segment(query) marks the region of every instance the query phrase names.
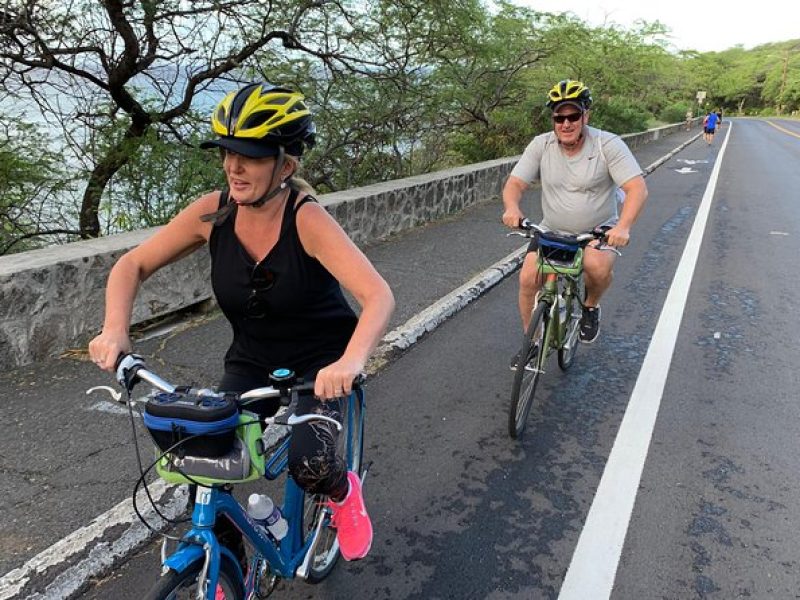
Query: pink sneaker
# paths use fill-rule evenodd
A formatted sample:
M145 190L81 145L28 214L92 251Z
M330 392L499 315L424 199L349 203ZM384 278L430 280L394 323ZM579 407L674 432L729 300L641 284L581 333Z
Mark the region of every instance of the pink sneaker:
M373 536L372 524L366 510L363 499L360 478L352 471L347 473L349 485L349 491L345 499L340 502L330 501L329 506L333 509L332 526L337 529L337 538L339 542L341 554L344 559L350 561L364 558L370 550Z
M218 584L216 588L215 596L215 600L226 600L226 596L221 586Z

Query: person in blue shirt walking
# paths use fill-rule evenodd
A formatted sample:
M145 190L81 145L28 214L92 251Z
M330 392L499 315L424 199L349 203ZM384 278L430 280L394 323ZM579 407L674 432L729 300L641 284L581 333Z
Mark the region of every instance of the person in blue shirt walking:
M704 139L709 146L712 142L716 129L719 118L719 116L714 112L710 110L704 119Z

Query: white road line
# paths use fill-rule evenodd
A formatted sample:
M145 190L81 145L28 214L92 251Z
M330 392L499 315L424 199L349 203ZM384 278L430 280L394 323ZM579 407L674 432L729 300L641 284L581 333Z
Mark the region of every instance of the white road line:
M653 430L658 412L694 270L698 257L722 160L732 129L731 124L714 166L685 248L666 299L649 347L584 526L560 591L559 600L602 600L610 597Z

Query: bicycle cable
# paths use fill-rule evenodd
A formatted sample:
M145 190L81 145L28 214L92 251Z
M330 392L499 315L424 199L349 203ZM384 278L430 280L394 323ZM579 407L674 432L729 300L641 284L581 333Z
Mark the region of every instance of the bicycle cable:
M134 486L132 500L134 511L138 519L152 532L164 538L174 541L182 541L183 538L171 536L156 529L148 523L144 515L140 512L137 501L137 496L140 485L144 490L148 500L155 513L164 521L173 525L181 524L191 520L191 516L178 519L172 519L163 514L151 494L146 479L148 473L165 457L170 460L168 456L182 445L200 436L201 434L192 435L180 440L158 455L154 461L145 469L142 462L138 441L136 425L133 412L132 392L128 389L128 401L129 415L132 428L134 447L140 474ZM206 486L195 479L173 464L175 469L193 485ZM234 429L260 423L259 419L237 424ZM141 411L138 412L141 418Z

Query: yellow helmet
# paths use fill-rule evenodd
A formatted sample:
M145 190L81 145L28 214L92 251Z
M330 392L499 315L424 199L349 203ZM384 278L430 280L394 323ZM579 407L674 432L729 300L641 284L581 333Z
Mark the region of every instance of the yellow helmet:
M278 146L283 146L287 154L301 156L305 146L313 147L316 131L310 111L304 102L304 96L298 92L264 83L254 83L226 95L216 107L211 117L212 129L220 138L201 143L202 148L221 147L246 156L259 157L278 155Z
M586 110L590 108L592 101L591 92L582 82L574 80L562 80L553 86L548 93L548 99L546 106L553 110L562 103L567 102L571 102Z

